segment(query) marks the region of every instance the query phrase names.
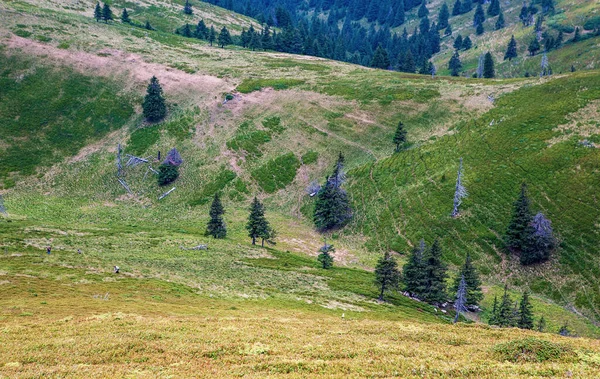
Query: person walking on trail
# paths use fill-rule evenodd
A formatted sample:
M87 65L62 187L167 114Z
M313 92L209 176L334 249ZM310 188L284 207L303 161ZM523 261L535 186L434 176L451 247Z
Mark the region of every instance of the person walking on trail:
M119 274L120 269L119 266L114 266L114 272L115 274Z
M46 250L48 255L52 254L51 253L51 246L48 246Z

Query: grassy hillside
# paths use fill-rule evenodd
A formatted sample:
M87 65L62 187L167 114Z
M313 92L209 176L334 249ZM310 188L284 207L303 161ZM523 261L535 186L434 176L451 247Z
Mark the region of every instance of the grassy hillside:
M5 126L0 144L0 181L8 215L0 217L1 301L7 304L0 317L12 354L0 355L0 372L7 375L123 376L136 370L147 376L214 369L217 376L330 375L342 372L365 376L404 376L495 377L500 373L525 376L597 376L598 346L594 341L490 328L477 324L449 326L451 315L393 292L386 303L377 303L372 268L383 251L394 250L402 263L411 244L440 237L446 260L454 271L468 251L485 278L484 312L471 318L486 320L493 297L507 281L516 294L526 288L533 290L536 318L544 314L551 334L566 322L578 336L598 336L597 250L600 220L595 192L598 181L598 150L578 144L584 138L598 144L599 74L593 70L545 79L478 80L411 75L375 70L308 57L212 47L201 41L185 39L162 30L144 31L127 25L95 23L87 9L63 9L58 1L0 3L0 119ZM562 243L550 263L525 269L503 253L501 240L520 181L528 181L535 210L545 211ZM347 156L349 192L357 215L346 229L323 237L314 231L310 221L313 201L305 192L311 182L324 180L340 150ZM145 166L127 168L125 177L134 194L129 196L116 180L115 152L119 142L127 152L152 159L176 146L184 160L175 191L159 202L158 197L172 187L159 187ZM262 199L279 236L267 249L251 246L244 227L249 203L255 194ZM558 343L559 354L544 362L509 361L511 345L493 346L529 336ZM139 104L152 74L161 80L169 106L168 119L154 125L143 122ZM222 192L229 234L227 240L215 241L204 236L209 201L215 192ZM449 218L458 158L464 158L466 186L470 194L458 219ZM318 267L315 256L325 237L336 246L336 268L328 272ZM411 144L407 150L394 155L391 140L398 120L406 124ZM56 355L69 349L67 342L87 333L102 344L78 344L68 363L59 363ZM41 325L52 325L53 336L33 339ZM209 246L207 251L185 250L203 243ZM121 276L110 274L113 265L121 266ZM49 257L43 250L50 244L54 249Z

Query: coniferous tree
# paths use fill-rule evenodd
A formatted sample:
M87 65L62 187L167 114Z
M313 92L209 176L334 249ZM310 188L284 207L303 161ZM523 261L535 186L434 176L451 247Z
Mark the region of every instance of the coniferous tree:
M454 305L455 310L456 314L453 322L456 323L459 319L460 313L467 311L466 305L467 301L467 285L464 276L462 276L457 287L456 297Z
M463 40L462 45L462 49L467 50L471 49L472 45L472 41L469 36L466 36Z
M571 41L571 42L575 43L581 40L580 31L579 27L576 27L575 30L574 35Z
M427 7L426 6L426 0L423 0L418 10L417 14L419 18L422 18L429 15L429 11Z
M448 67L451 72L451 76L459 76L462 68L462 64L459 57L458 51L455 51L449 62Z
M453 33L451 24L448 24L447 28L445 29L444 34L445 36L449 36Z
M490 325L497 325L498 315L498 309L499 311L498 304L497 295L495 295L494 298L493 306L491 314L488 322L489 322Z
M466 296L466 306L478 306L480 301L483 299L483 295L481 287L481 282L479 278L479 275L476 269L472 264L470 254L467 254L465 262L457 276L454 283L453 290L457 292L461 276L465 278L467 291Z
M425 278L423 299L431 303L442 303L447 300L446 287L446 266L442 260L442 251L438 240L437 238L425 256Z
M229 45L233 43L231 36L227 28L224 26L221 30L221 31L218 38L219 45L223 48L227 45Z
M461 14L462 14L462 8L463 8L461 0L456 0L453 6L452 13L453 16L457 16Z
M319 254L317 259L321 264L323 269L328 269L332 267L334 261L333 257L331 253L335 252L333 245L328 245L326 242L320 249L320 254Z
M112 20L113 20L113 15L112 11L110 7L106 2L103 7L102 14L102 19L107 23Z
M532 216L530 209L530 202L527 191L527 187L525 183L522 183L520 193L518 198L513 205L513 213L505 235L505 242L509 250L520 252L525 249L529 241L530 236L533 234L533 230L531 226Z
M495 30L499 30L504 28L505 26L505 21L504 16L502 11L501 10L496 21L495 26Z
M167 110L164 97L163 96L163 92L159 82L157 78L153 76L150 81L150 83L147 88L147 93L144 99L143 106L143 113L146 119L151 122L155 122L161 120L166 116Z
M565 322L560 328L558 332L559 335L564 336L570 336L571 334L570 329L569 331L568 321L565 321Z
M492 17L496 16L500 14L500 4L499 0L491 0L491 2L487 10L488 15L491 17Z
M343 226L352 216L352 212L346 191L341 187L345 179L345 175L343 171L344 167L344 158L341 152L335 165L333 174L327 178L325 183L318 192L314 211L313 220L318 231L326 231Z
M374 68L384 69L388 69L390 65L390 62L387 51L380 46L382 45L378 46L375 52L372 60L370 66Z
M476 26L476 35L482 35L485 31L483 23L481 23Z
M555 42L555 47L558 48L562 45L564 38L564 34L562 30L561 30L558 35Z
M528 47L528 50L531 56L534 56L540 49L541 48L539 42L535 36Z
M208 38L209 30L203 20L200 20L197 25L194 34L196 38L201 39L206 39Z
M490 52L485 53L484 62L483 77L486 78L494 78L495 76L494 60Z
M556 240L553 234L551 223L540 211L532 219L526 230L527 235L525 237L526 239L524 248L521 252L520 259L521 264L525 265L539 263L543 262L548 260L552 251L556 245Z
M208 40L210 44L210 46L213 46L213 42L215 42L216 38L216 32L214 26L211 25L208 36Z
M121 16L121 22L123 23L127 23L127 24L131 23L131 21L128 12L126 8L123 8L123 10Z
M513 325L512 305L512 301L508 293L508 286L505 284L503 297L497 310L496 325L503 327L508 327Z
M529 300L529 295L528 291L524 291L519 308L519 318L517 324L518 327L522 329L533 329L534 325L534 321L533 317L532 306Z
M380 288L379 301L383 301L385 291L397 288L399 283L400 275L397 267L397 263L395 259L391 256L389 252L386 252L383 257L378 260L375 270L375 281L376 285Z
M413 296L418 298L422 298L425 288L425 268L424 255L426 248L424 241L422 239L418 246L414 247L409 256L406 264L403 266L402 275L406 291Z
M178 167L174 165L168 164L161 164L159 167L157 180L159 186L163 186L171 183L175 181L179 176Z
M189 24L186 23L181 30L181 35L188 38L191 38L193 35L192 31Z
M555 11L555 7L554 0L543 0L541 1L542 11L545 13L552 13Z
M544 332L546 328L546 321L544 317L545 316L541 316L541 317L538 322L537 329L537 331L542 332Z
M458 35L455 40L453 46L455 50L458 50L462 48L463 40L462 36L460 35Z
M101 19L102 21L103 16L102 9L99 2L98 2L95 7L94 13L94 17L98 23Z
M482 8L481 3L478 3L478 5L474 14L473 21L473 27L477 27L485 22L485 13Z
M440 9L438 16L438 22L437 26L438 30L446 29L449 25L449 16L450 16L448 7L446 3L444 3Z
M400 121L398 124L396 131L393 138L393 142L396 146L395 151L399 152L401 148L401 145L404 145L407 141L407 132L404 128L404 124Z
M510 61L518 56L517 49L517 44L513 34L508 44L506 52L504 56L504 60L508 60Z
M225 239L227 232L225 223L223 219L223 216L225 212L218 193L215 193L210 209L209 213L210 219L207 225L207 234L217 239Z
M154 30L154 29L151 25L148 20L145 23L145 24L144 28L148 30Z
M246 228L248 232L248 236L252 239L252 244L255 245L258 238L262 238L262 245L264 248L264 240L269 239L274 237L274 232L269 223L265 217L263 204L255 197L252 203L250 208L250 212Z
M188 15L192 15L193 13L192 5L189 2L189 0L186 0L183 10L184 13Z
M462 14L470 12L472 10L473 4L472 0L463 0L462 3L462 10L461 12Z

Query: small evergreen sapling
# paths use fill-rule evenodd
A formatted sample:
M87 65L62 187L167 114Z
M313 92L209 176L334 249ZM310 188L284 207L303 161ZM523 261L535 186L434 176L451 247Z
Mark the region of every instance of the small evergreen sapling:
M227 231L223 216L225 212L218 193L215 193L210 209L209 213L210 219L207 225L207 234L211 236L216 239L223 239L227 236Z
M391 256L389 252L387 252L378 260L375 271L375 282L381 290L378 299L380 301L384 301L384 293L389 290L397 288L400 280L400 274L398 270L396 260Z
M423 0L418 10L417 14L419 18L422 18L429 15L429 11L427 7L426 6L426 0Z
M102 8L99 2L97 2L94 11L94 17L98 23L103 17Z
M541 317L538 322L537 328L535 329L540 332L544 332L546 329L546 321L544 317L545 316L541 316Z
M330 254L336 251L333 245L330 245L325 242L324 247L323 245L320 249L320 254L319 254L317 259L321 264L323 269L328 269L332 267L333 267L334 257Z
M193 10L192 6L189 2L189 0L186 0L183 10L184 13L188 15L192 15L193 14Z
M405 144L407 141L407 132L404 127L404 124L400 121L398 124L396 131L394 135L393 142L396 146L395 151L398 152L401 150L401 146Z
M456 49L454 50L458 50L462 48L463 40L462 36L460 35L458 35L455 40L453 46Z
M467 311L466 305L467 299L466 300L467 294L467 285L464 276L461 276L456 294L456 298L454 306L456 312L454 320L454 323L458 322L460 314Z
M250 212L246 228L248 231L248 235L252 240L252 244L255 245L258 238L262 238L262 245L264 248L264 240L267 239L273 238L275 235L274 231L265 217L263 204L255 197L252 203L250 208Z
M126 8L123 8L123 10L121 16L121 22L123 23L127 23L127 24L131 23L131 21L128 12Z
M144 29L145 28L146 30L150 30L151 31L155 29L151 26L151 25L148 20L145 23Z
M158 171L159 171L158 178L158 184L161 186L167 185L175 181L179 177L178 167L173 165L165 164L160 164Z
M155 122L161 120L166 116L167 110L164 98L162 88L157 78L153 76L150 81L150 83L147 88L147 93L144 99L143 106L143 113L146 119L151 122Z
M506 52L504 56L504 60L508 60L510 61L518 56L517 49L517 44L513 34L508 44Z

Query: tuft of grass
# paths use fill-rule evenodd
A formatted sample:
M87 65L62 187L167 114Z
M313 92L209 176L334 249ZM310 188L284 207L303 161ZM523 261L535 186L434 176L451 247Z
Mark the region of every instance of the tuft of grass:
M242 83L238 85L237 90L241 93L247 94L253 92L262 90L264 88L270 87L276 90L283 90L287 89L304 84L304 81L299 79L252 79L244 79Z

